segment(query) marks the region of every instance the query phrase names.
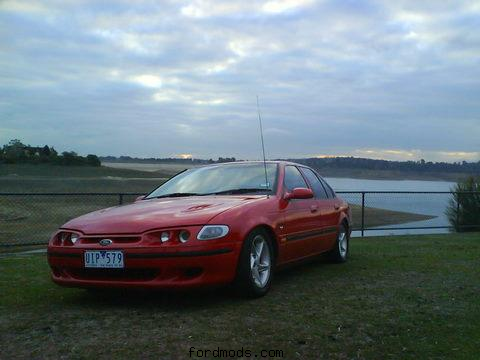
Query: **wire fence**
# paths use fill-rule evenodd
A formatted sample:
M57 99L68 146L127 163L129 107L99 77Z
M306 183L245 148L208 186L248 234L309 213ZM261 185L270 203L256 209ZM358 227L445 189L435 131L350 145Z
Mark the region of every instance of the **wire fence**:
M381 191L340 191L336 193L348 202L352 208L353 228L353 236L417 233L433 233L476 229L480 230L480 212L478 208L480 201L480 192L403 192ZM92 211L133 202L141 193L0 193L0 247L31 245L42 245L47 243L52 233L60 226L69 220ZM446 212L449 207L454 210L454 219L449 218Z
M336 193L349 203L352 209L352 215L354 223L353 229L356 235L416 234L441 233L452 231L480 230L480 192L423 191L339 191Z

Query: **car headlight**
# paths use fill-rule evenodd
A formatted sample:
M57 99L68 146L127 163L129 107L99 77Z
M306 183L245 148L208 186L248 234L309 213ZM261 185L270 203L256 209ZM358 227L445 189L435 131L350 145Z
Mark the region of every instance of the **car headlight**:
M229 227L225 225L205 225L200 231L197 236L198 241L199 240L206 240L217 239L223 237L227 235L229 231Z
M65 245L69 238L70 234L71 233L65 232L61 232L59 235L60 240L60 244L63 245Z
M74 233L72 233L70 237L70 240L74 245L79 238L79 235Z
M165 242L169 241L170 237L170 233L168 232L162 232L160 238L162 243Z
M61 231L57 236L56 244L66 246L73 245L79 240L80 236L81 235L76 233L65 231Z

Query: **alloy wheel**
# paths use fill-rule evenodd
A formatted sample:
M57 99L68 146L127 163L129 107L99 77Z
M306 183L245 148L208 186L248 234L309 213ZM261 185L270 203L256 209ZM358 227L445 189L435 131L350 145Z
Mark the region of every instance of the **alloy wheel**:
M345 258L347 254L348 248L348 240L345 229L342 227L338 236L338 241L339 253L342 258Z
M263 288L268 282L270 276L271 270L271 258L270 249L268 244L265 238L261 235L258 235L253 238L250 255L250 259L251 275L257 287Z

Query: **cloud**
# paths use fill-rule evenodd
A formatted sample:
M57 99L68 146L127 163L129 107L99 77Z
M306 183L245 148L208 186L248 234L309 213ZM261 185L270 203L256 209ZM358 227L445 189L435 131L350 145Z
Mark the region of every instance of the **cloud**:
M356 149L350 152L339 154L335 153L329 154L318 154L311 156L321 158L336 157L355 157L390 160L397 161L403 161L407 160L418 161L422 159L429 161L442 161L446 162L459 161L480 161L480 152L460 152L438 151L425 151L417 149Z
M0 143L16 137L32 144L51 144L60 149L105 155L160 156L186 153L198 157L234 156L238 158L260 158L256 101L259 94L264 124L267 156L274 158L304 156L311 154L338 154L399 159L445 159L450 161L478 159L480 124L480 50L479 5L470 1L399 0L395 1L235 1L110 1L106 2L43 0L32 2L7 0L0 3L0 30L3 36L0 45L0 130Z
M153 88L157 88L161 87L162 83L162 78L158 76L149 74L141 74L143 75L138 75L130 77L130 81L136 83L145 87Z
M272 0L267 2L263 4L262 8L264 12L271 13L280 13L297 9L305 7L315 2L312 0Z

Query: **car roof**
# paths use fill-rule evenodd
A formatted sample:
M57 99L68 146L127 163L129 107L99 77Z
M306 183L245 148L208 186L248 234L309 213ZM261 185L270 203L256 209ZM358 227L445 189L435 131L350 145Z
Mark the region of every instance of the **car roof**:
M226 165L230 165L234 164L238 165L245 164L262 164L265 162L261 160L238 160L240 161L236 161L219 163L206 164L205 166ZM270 164L282 164L287 165L304 166L308 167L308 166L301 164L289 161L281 160L266 160L265 163Z

